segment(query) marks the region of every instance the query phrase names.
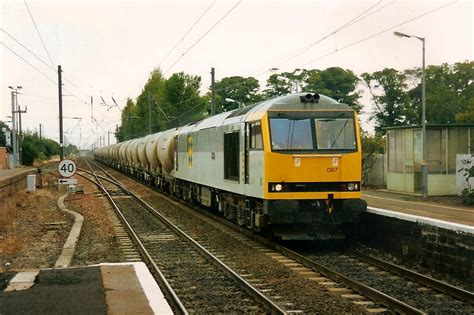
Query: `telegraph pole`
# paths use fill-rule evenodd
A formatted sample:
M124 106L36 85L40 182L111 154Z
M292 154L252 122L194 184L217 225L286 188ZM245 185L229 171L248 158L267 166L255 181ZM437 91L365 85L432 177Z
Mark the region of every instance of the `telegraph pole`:
M215 69L213 66L211 69L211 116L215 115Z
M131 138L131 115L130 106L128 109L128 140L132 139Z
M63 136L63 122L62 101L62 74L61 65L58 65L58 87L59 107L59 126L60 154L60 160L62 161L64 158Z
M22 121L21 114L23 113L27 113L27 108L25 105L25 109L26 110L22 111L20 106L18 106L18 110L17 112L19 115L19 134L18 138L19 152L19 162L20 166L22 163L22 141L23 137L22 132Z
M40 122L39 127L39 138L41 141L42 137L42 125Z
M152 134L152 114L151 101L151 97L149 92L148 95L148 101L149 117L149 134Z
M12 131L11 129L12 137L13 159L13 167L16 167L17 163L17 157L16 153L17 149L16 134L16 119L15 121L16 115L16 110L15 106L16 96L16 91L12 91L11 93L12 109Z

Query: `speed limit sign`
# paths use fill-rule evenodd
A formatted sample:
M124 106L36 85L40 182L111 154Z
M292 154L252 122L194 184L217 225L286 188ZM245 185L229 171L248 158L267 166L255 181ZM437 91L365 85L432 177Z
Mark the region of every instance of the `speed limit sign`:
M64 159L59 163L58 168L59 174L63 177L68 178L73 176L76 172L76 165L74 161L68 159Z

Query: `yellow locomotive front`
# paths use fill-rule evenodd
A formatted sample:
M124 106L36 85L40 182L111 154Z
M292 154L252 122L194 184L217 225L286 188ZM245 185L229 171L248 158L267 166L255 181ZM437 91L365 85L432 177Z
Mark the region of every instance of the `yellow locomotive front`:
M365 211L366 203L361 198L361 148L359 126L356 113L348 106L327 98L320 102L320 96L316 94L300 95L300 104L282 104L269 108L261 124L264 131L265 164L264 175L265 180L264 205L267 223L271 225L273 233L284 239L328 239L343 238L350 225L358 221L361 212Z

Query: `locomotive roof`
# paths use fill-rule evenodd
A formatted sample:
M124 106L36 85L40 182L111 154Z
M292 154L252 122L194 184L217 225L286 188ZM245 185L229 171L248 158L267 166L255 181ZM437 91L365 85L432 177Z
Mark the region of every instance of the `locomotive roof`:
M203 129L246 121L253 121L261 119L267 111L290 110L300 111L305 110L344 110L342 111L352 110L348 105L340 103L333 99L323 95L308 93L296 93L267 100L228 112L218 114L197 122L195 122L179 128L179 132L190 132Z

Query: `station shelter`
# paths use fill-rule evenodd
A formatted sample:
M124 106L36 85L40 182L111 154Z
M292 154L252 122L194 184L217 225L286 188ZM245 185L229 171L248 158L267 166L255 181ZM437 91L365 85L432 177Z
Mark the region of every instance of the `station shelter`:
M428 178L427 190L428 196L451 195L456 195L456 154L474 154L474 124L448 124L432 125L426 125ZM422 127L418 126L399 126L386 128L387 143L387 190L392 191L415 194L421 194L422 184L421 168L423 155Z

